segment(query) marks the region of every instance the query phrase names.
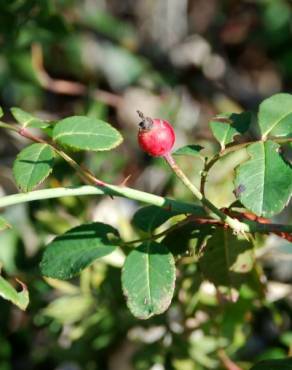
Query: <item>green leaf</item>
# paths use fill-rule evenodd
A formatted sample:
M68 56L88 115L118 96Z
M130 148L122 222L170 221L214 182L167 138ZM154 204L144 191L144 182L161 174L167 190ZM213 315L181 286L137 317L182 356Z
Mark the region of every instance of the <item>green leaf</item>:
M56 299L47 306L42 312L46 316L50 317L55 320L64 325L67 324L72 324L81 320L87 316L94 303L93 299L88 295L84 295L78 294L76 295L63 296Z
M0 118L3 117L4 113L2 108L0 105Z
M263 139L269 136L278 137L292 137L292 95L288 94L280 93L282 94L277 94L265 100L260 104L258 116L258 122L261 133Z
M180 148L173 153L173 155L184 156L190 156L201 157L200 152L203 148L202 146L198 145L188 145Z
M146 232L153 232L156 228L160 226L173 216L180 214L179 212L168 210L160 207L154 206L146 206L139 209L135 214L132 221L133 225L138 228Z
M205 278L212 282L217 286L237 287L245 280L247 273L251 271L254 261L252 246L252 243L244 239L240 239L229 230L222 229L216 230L212 237L208 239L199 259L199 267Z
M117 130L107 123L103 121L83 116L72 116L64 119L58 122L54 128L53 133L53 139L60 144L69 146L69 147L80 150L86 150L99 151L110 150L119 145L122 141L122 136Z
M22 290L21 292L17 292L11 284L2 277L0 275L0 296L6 300L10 301L22 310L24 310L27 308L29 301L29 296L27 288L23 283L18 280L17 280L20 285L22 286Z
M162 241L162 244L166 246L170 251L173 255L178 257L192 253L195 249L199 247L208 235L212 234L212 227L209 225L197 225L191 222L190 222L168 233Z
M292 370L292 357L290 358L283 359L269 360L265 360L260 362L252 367L251 370Z
M236 172L235 184L239 199L244 206L258 216L271 217L281 212L290 199L292 188L292 169L290 165L286 163L279 152L280 148L279 144L270 141L260 142L252 144L247 147L247 151L250 156L249 160L237 167Z
M154 315L163 313L169 306L174 292L175 276L175 266L173 257L166 247L155 242L146 242L135 249L127 256L122 273L122 280L123 292L127 299L127 305L134 316L141 319L147 319Z
M101 47L103 49L98 48L98 52L102 52L104 57L107 62L105 63L100 63L98 66L98 70L102 72L113 90L123 90L130 85L134 85L137 80L148 70L149 70L149 66L146 60L142 57L134 52L132 52L128 49L109 43L104 43Z
M50 146L46 144L35 143L27 147L20 152L17 157L14 163L13 168L13 174L17 184L23 192L31 191L34 187L38 185L46 179L52 171L54 158L54 152Z
M93 29L99 33L103 34L108 37L113 39L121 44L126 43L135 43L137 36L137 34L131 24L123 20L113 17L110 13L103 11L98 7L94 12L90 9L83 11L80 15L82 24Z
M5 219L0 216L0 231L2 231L8 228L11 228L11 226Z
M241 135L245 133L249 128L251 120L251 114L248 112L244 112L239 114L233 113L229 113L218 116L213 119L210 123L210 127L214 136L220 144L222 150L224 150L226 145L231 143L236 135Z
M15 107L11 108L11 112L17 122L21 124L23 128L28 127L41 128L45 128L49 126L51 124L48 122L46 122L35 117L19 108Z
M49 277L60 279L69 279L76 275L97 259L107 255L114 251L117 245L115 241L119 236L118 231L109 225L97 222L97 223L86 224L76 227L57 237L46 247L40 265L42 274Z

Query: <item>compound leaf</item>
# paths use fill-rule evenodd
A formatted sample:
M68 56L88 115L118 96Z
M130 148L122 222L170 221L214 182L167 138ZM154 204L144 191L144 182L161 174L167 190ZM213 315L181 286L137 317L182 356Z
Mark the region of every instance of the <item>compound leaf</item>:
M123 291L127 299L127 305L134 316L141 319L147 319L154 315L163 313L168 307L173 296L175 280L175 266L173 257L166 247L161 244L149 241L141 245L135 249L127 256L122 273L122 281Z

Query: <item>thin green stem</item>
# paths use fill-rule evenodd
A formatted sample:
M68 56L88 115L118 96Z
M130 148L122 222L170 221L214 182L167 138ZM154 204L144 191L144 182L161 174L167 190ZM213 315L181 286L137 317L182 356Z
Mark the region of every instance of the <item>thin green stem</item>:
M200 217L207 216L203 208L190 203L178 201L172 199L159 196L127 187L116 186L112 185L100 186L94 186L86 185L81 187L69 188L57 188L38 190L29 192L10 195L0 198L0 208L33 201L71 196L105 195L122 197L171 210L185 214L190 214ZM292 225L268 224L263 224L253 221L245 220L241 223L244 224L247 232L255 233L256 232L262 233L277 232L281 232L292 233Z
M7 124L1 121L0 122L0 128L2 128L7 129L11 131L16 131L17 133L18 129L18 128L12 125Z
M159 239L159 238L164 236L177 229L185 225L190 222L189 219L189 217L186 217L186 218L172 226L165 230L157 234L153 234L148 237L144 238L137 239L126 242L123 242L123 245L130 245L140 243L142 243L146 241Z
M213 212L216 217L224 222L232 228L236 233L241 232L249 232L248 227L236 219L234 219L224 213L219 209L204 196L201 192L188 178L183 171L179 167L170 153L164 156L165 159L173 171L176 175L185 185L206 208Z
M117 196L127 198L171 210L184 214L193 214L204 217L205 213L202 207L194 205L190 203L182 202L141 191L127 187L115 186L114 185L98 186L84 185L84 186L68 188L61 187L57 188L47 189L33 191L26 193L22 193L10 195L0 198L0 208L10 206L16 204L39 200L57 198L69 196L100 195Z
M99 180L87 169L82 167L63 151L56 147L54 143L50 143L40 138L35 136L24 128L15 127L7 124L0 121L0 128L8 129L17 132L21 135L35 142L47 144L51 146L53 150L72 166L80 177L85 181L95 185L96 186L83 186L76 188L59 188L39 190L27 193L15 194L0 198L0 208L20 203L38 200L70 196L95 195L101 195L118 196L123 197L172 210L185 214L191 214L203 217L206 213L203 208L189 203L177 201L126 187L107 184ZM231 227L235 232L256 232L267 233L271 232L282 233L280 232L292 233L292 226L286 225L261 224L254 221L246 220L242 222L227 215L220 210L205 197L203 192L196 188L178 166L170 154L164 157L172 169L180 179L201 202L207 208L214 213L215 217ZM209 170L216 161L224 155L251 144L252 143L244 143L227 148L213 158L207 164ZM289 142L289 139L277 139L276 142Z
M57 154L65 160L76 172L81 179L86 183L87 183L101 186L105 184L100 180L99 180L87 169L82 168L76 161L63 151L59 149L56 145L34 135L26 129L22 128L16 131L20 134L20 135L33 141L37 143L40 143L50 145L51 147L55 152Z

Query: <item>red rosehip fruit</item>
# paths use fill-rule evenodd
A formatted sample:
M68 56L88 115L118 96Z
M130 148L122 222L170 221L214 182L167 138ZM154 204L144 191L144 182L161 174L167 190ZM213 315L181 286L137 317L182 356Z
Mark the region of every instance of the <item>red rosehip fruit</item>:
M175 133L173 128L168 121L160 119L152 119L148 117L144 117L143 113L139 111L137 112L142 120L139 124L138 141L141 149L150 155L157 157L164 156L170 152L173 147L175 140Z

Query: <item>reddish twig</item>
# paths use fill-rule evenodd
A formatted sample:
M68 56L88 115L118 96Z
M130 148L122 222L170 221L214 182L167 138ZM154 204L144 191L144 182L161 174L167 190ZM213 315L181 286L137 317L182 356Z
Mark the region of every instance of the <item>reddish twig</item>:
M269 234L272 233L282 238L292 242L292 234L289 232L285 232L281 230L286 225L278 224L274 224L269 221L271 220L261 217L259 217L249 212L244 212L242 213L231 211L227 209L222 209L223 212L243 222L247 220L251 221L257 224L259 229L259 225L266 225L268 229L261 231L265 234ZM208 224L220 227L228 228L228 225L219 220L208 218L199 218L195 216L189 216L188 219L189 221L198 225Z
M38 77L40 83L43 88L54 93L67 95L74 96L84 96L88 94L88 88L84 85L78 82L70 81L59 79L55 79L51 78L44 68L43 56L42 47L38 44L32 44L32 63L34 67ZM123 102L123 98L115 94L100 89L96 89L89 94L95 99L101 101L110 106L117 108Z
M266 234L268 234L272 233L290 242L292 242L292 233L288 232L285 232L279 229L282 229L284 225L271 223L271 220L263 217L258 216L250 212L246 211L241 213L239 212L232 211L226 208L223 211L223 212L233 217L235 217L244 222L245 220L249 220L250 221L255 222L261 225L267 225L268 227Z
M231 360L223 349L220 349L218 352L218 356L220 359L224 367L228 370L244 370L241 368Z
M76 172L81 179L86 183L95 185L100 186L104 186L105 184L104 182L98 179L86 168L85 168L81 165L80 165L64 152L58 148L57 148L55 144L47 142L47 141L34 135L26 129L22 128L18 130L18 133L22 136L34 142L44 144L50 145L52 149L68 163Z
M261 224L267 224L277 229L277 225L276 224L272 224L270 220L266 218L256 216L256 215L250 212L243 212L243 218L257 222ZM270 231L273 233L284 239L285 239L290 242L292 242L292 234L290 233L274 230L275 231Z

